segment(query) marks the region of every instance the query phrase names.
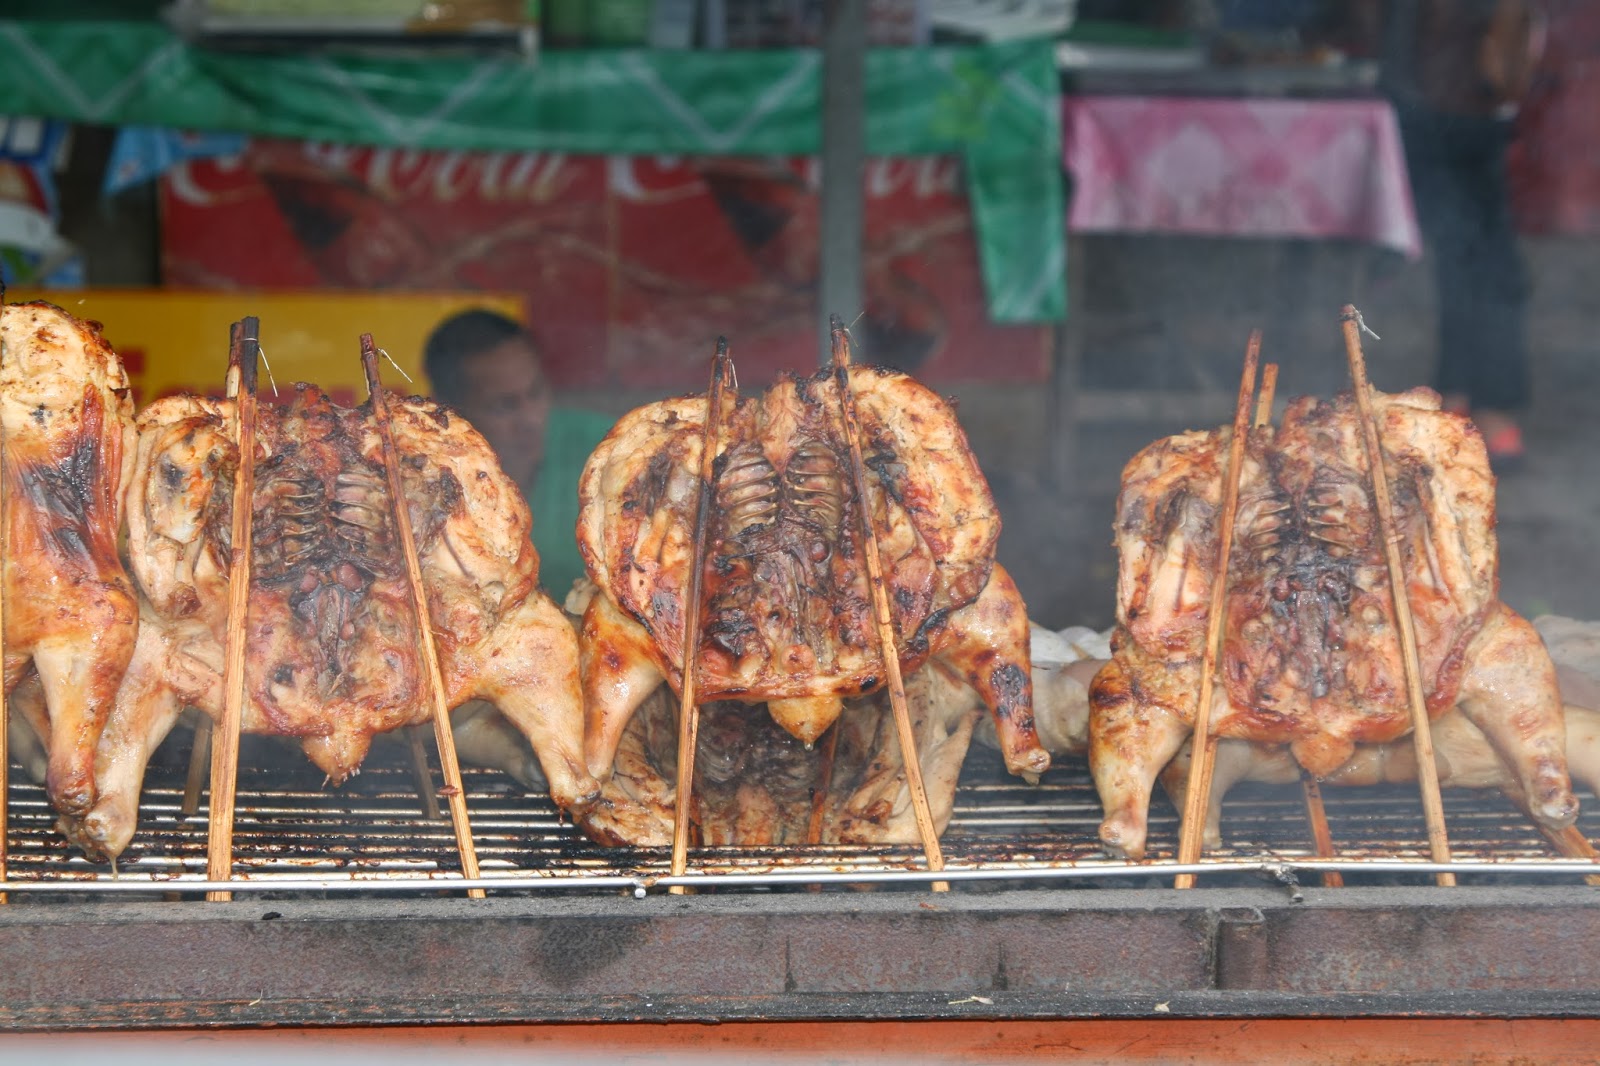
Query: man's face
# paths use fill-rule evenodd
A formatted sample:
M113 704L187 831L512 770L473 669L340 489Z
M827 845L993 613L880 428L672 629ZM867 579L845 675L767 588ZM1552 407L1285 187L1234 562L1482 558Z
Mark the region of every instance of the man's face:
M542 458L546 426L551 404L550 391L535 352L524 340L514 338L463 361L462 367L467 396L455 407L484 436L497 455L504 471L526 491L531 486Z

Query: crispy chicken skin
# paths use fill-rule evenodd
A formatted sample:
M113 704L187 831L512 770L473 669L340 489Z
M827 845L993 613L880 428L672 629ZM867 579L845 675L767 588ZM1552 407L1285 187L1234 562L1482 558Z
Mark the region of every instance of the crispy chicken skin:
M1320 776L1346 765L1358 745L1388 743L1411 728L1399 642L1355 404L1347 394L1329 403L1305 397L1291 402L1280 427L1253 430L1246 446L1211 727L1216 736L1287 746L1298 764ZM1419 390L1374 398L1419 646L1424 694L1432 717L1458 707L1508 762L1542 824L1563 829L1577 817L1563 750L1561 703L1550 658L1530 625L1498 601L1493 482L1481 438L1467 419L1440 411L1437 393ZM1125 468L1115 525L1120 564L1113 655L1091 687L1090 763L1106 814L1100 836L1109 851L1142 857L1150 789L1192 728L1215 565L1223 469L1230 429L1158 440Z
M247 612L244 731L294 737L335 783L357 771L374 734L431 720L410 589L393 521L379 438L367 408L339 408L315 387L300 384L287 404L260 408L253 515L252 581ZM579 808L599 790L583 767L576 636L553 603L536 589L538 565L528 508L477 431L431 402L392 396L390 406L403 490L415 534L449 703L453 707L475 698L490 700L529 738L558 804ZM233 483L237 466L230 402L177 396L155 402L139 418L138 450L129 503L129 551L145 599L140 641L96 757L101 799L84 818L66 820L62 828L91 855L116 856L131 838L144 765L186 704L215 716L221 713Z
M848 700L834 727L839 736L811 750L770 715L736 701L716 701L702 707L690 838L701 845L795 845L807 843L813 811L819 813L818 844L911 844L919 841L904 765L885 689ZM997 566L983 595L952 623L964 626L950 653L905 676L907 702L935 829L942 833L952 813L959 775L978 720L996 697L985 681L986 652L1008 661L1027 661L1028 626L1017 626L1010 606L1016 597L1007 574ZM677 700L659 682L627 725L599 801L578 815L577 824L592 838L605 844L664 845L671 843L675 797ZM832 743L832 771L821 748Z
M5 645L4 684L7 694L22 684L39 684L38 698L29 701L44 711L48 756L48 794L53 805L64 814L81 814L96 802L93 755L135 645L138 619L135 593L117 552L124 493L131 467L134 418L126 375L118 357L100 335L97 324L82 322L51 304L0 305L0 412L5 432Z
M1033 729L1025 610L1014 586L992 559L1001 524L986 484L950 407L907 375L881 368L857 366L849 370L861 424L868 499L855 498L832 371L805 378L784 377L763 395L725 397L704 576L697 690L705 701L765 703L772 720L803 744L813 744L839 716L846 699L875 692L884 681L863 557L860 510L864 505L879 539L903 671L938 659L970 681L992 713L1012 772L1037 775L1049 765ZM602 781L610 775L624 730L639 704L665 680L680 690L686 590L707 398L690 396L641 407L622 419L592 455L580 486L579 545L599 591L585 613L581 638L588 767Z

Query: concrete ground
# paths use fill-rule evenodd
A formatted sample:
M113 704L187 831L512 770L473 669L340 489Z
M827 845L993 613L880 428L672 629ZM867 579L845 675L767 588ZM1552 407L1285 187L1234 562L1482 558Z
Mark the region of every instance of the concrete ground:
M1080 302L1085 341L1077 406L1091 415L1074 433L1070 480L1063 488L1052 485L1042 446L1020 459L1014 437L1046 428L1037 397L1021 402L1020 432L993 403L962 404L974 445L991 477L1005 522L1000 558L1017 578L1035 620L1051 627L1109 625L1114 608L1115 559L1110 526L1121 467L1143 444L1174 432L1218 424L1229 418L1246 336L1253 326L1265 329L1264 359L1282 364L1278 396L1332 394L1348 382L1337 318L1341 304L1354 301L1383 339L1366 345L1374 385L1392 392L1432 381L1434 318L1431 273L1425 264L1354 246L1199 240L1104 238L1084 242L1085 296ZM1600 481L1587 468L1600 449L1600 241L1543 238L1524 245L1535 284L1529 331L1534 400L1525 422L1529 459L1524 469L1500 479L1498 490L1502 598L1527 616L1549 613L1600 619L1600 570L1594 530L1600 522ZM1105 413L1106 390L1145 390L1143 408ZM1175 403L1187 404L1189 412L1165 410Z

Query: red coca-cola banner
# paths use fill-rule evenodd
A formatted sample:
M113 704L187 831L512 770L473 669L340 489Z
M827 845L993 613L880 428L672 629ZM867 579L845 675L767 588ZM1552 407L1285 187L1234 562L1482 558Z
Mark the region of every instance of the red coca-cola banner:
M808 160L612 157L423 151L256 140L239 158L188 162L168 173L163 185L163 256L168 284L206 288L481 289L526 292L532 326L558 386L702 389L716 336L728 335L742 380L759 385L781 369L814 366L818 230L817 168ZM853 327L863 359L899 365L932 382L1042 380L1048 372L1048 331L1043 327L995 326L987 320L968 208L956 159L873 160L867 170L866 305Z

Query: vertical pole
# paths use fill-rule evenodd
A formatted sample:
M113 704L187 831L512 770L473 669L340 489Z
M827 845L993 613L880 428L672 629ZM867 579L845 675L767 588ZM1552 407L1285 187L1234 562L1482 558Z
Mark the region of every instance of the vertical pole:
M229 567L229 592L224 665L224 705L221 717L214 723L211 745L211 774L208 842L208 880L215 882L231 881L238 755L245 693L247 614L252 560L254 472L256 436L259 321L253 316L234 324L231 332L227 393L235 398L235 435L238 456L233 498ZM209 902L228 902L233 894L223 889L207 892Z
M1067 318L1052 328L1052 374L1049 417L1051 440L1048 476L1050 485L1063 498L1070 498L1078 486L1075 473L1078 461L1079 403L1085 336L1083 315L1085 279L1084 250L1087 242L1082 236L1068 234L1067 239Z
M708 550L709 525L715 504L715 460L719 455L726 393L734 385L734 373L726 339L719 336L707 398L707 414L702 430L702 443L689 571L686 577L683 608L683 650L673 839L670 872L672 877L683 877L687 868L687 853L692 815L692 798L699 718L698 669L702 617L702 586ZM670 894L686 894L684 885L671 886Z
M1379 537L1384 547L1404 671L1416 753L1417 777L1426 823L1431 859L1436 863L1449 863L1451 859L1431 731L1431 722L1422 683L1419 655L1406 575L1388 482L1380 431L1373 408L1360 334L1363 324L1357 308L1346 304L1340 316L1353 390L1359 410L1372 485ZM1457 883L1454 873L1444 872L1435 875L1438 885L1450 888Z
M1227 463L1223 471L1223 503L1218 525L1218 550L1212 594L1193 729L1191 773L1180 825L1179 864L1192 865L1200 860L1215 762L1217 737L1210 734L1210 718L1216 665L1223 636L1226 597L1241 475L1250 425L1252 401L1255 397L1261 342L1259 329L1250 334L1238 394ZM1177 874L1174 888L1191 889L1196 882L1194 873Z
M865 122L866 0L827 0L823 43L820 272L819 302L815 310L818 342L818 364L825 367L831 364L832 344L829 315L836 312L852 323L863 307L862 255L864 218L863 179L865 156Z
M390 411L377 366L378 351L370 334L361 334L361 362L368 389L372 423L378 433L395 527L407 572L419 637L419 644L432 704L432 717L441 770L464 879L476 882L480 872L453 735L446 688L442 674L426 590L393 435ZM468 898L486 898L484 888L468 888Z

